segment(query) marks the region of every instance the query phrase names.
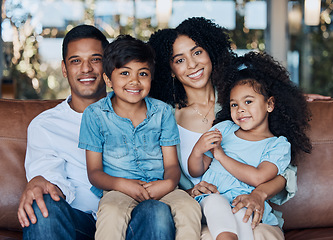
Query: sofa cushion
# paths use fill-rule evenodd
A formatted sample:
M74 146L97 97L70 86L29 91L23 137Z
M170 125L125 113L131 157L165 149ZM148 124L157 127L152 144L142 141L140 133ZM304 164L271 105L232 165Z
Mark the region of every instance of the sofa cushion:
M302 154L299 156L298 173L298 191L295 197L283 205L275 208L283 212L283 217L285 220L284 229L286 230L310 228L333 227L333 203L332 205L333 193L332 189L333 183L333 106L332 101L316 101L308 104L312 113L311 128L309 134L313 147L312 154Z
M50 100L46 101L36 100L7 100L1 99L0 102L0 180L0 228L9 229L21 229L20 225L17 218L17 210L21 194L24 189L26 184L26 180L24 168L24 163L26 144L27 128L31 120L41 112L58 104L62 100Z

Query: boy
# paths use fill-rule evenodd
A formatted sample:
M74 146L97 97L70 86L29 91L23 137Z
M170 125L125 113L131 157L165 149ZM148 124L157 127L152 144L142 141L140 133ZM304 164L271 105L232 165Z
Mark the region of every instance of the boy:
M200 239L201 213L199 205L185 192L176 188L180 177L180 172L177 155L176 146L179 142L179 136L175 119L170 107L161 101L147 97L150 89L154 67L154 53L150 46L129 36L120 36L105 49L103 63L104 72L103 77L107 86L113 88L113 92L107 97L88 107L83 114L80 134L79 147L86 150L88 177L93 186L91 190L100 197L104 189L104 195L100 202L97 217L97 224L96 239L124 239L132 209L140 202L150 199L159 200L170 206L175 223L176 229L176 239ZM174 239L174 236L170 235L170 239Z

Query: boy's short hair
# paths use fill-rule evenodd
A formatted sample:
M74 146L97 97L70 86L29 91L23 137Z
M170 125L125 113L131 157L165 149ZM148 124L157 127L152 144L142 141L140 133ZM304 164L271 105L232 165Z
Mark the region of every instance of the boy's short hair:
M103 58L103 68L104 72L109 79L112 73L115 68L120 68L122 67L131 61L136 60L139 62L147 62L152 76L154 72L155 60L154 62L155 55L154 51L151 46L138 39L133 38L129 35L120 35L105 48Z
M66 35L63 40L62 49L62 55L64 63L65 63L65 59L68 51L68 44L72 41L78 40L81 39L90 38L95 39L101 41L102 47L104 49L108 46L109 42L105 36L100 30L95 27L91 25L79 25L70 30Z

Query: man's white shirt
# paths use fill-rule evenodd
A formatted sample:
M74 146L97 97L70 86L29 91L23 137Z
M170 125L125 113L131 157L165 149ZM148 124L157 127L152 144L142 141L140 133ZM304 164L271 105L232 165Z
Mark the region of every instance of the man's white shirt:
M26 157L25 162L26 175L28 181L37 176L42 176L52 183L58 186L66 197L66 200L72 207L88 213L96 213L99 200L90 190L91 185L88 179L86 165L86 161L85 150L78 148L78 143L82 113L75 112L68 103L71 99L71 95L67 99L55 107L51 109L44 111L31 121L28 128Z

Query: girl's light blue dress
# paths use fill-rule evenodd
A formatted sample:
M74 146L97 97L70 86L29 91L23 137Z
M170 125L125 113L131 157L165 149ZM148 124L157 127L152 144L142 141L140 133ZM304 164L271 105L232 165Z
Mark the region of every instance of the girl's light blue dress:
M211 130L218 129L222 134L222 141L221 145L226 155L240 162L256 167L263 161L267 161L275 164L278 169L278 175L285 171L291 160L291 145L284 136L267 138L259 141L248 141L237 137L235 133L240 127L231 121L225 121L213 126ZM236 197L242 194L249 194L256 188L239 180L232 175L221 165L219 161L215 159L210 151L206 153L206 155L213 159L209 167L202 177L202 180L217 186L218 191L231 203ZM278 225L279 223L277 217L272 213L272 209L266 200L262 222L271 225ZM204 194L195 198L199 203L208 194Z

